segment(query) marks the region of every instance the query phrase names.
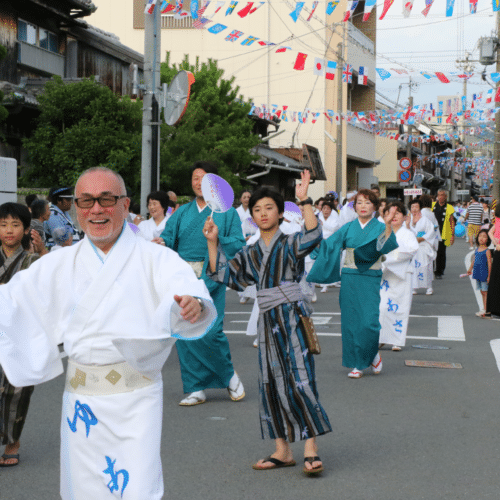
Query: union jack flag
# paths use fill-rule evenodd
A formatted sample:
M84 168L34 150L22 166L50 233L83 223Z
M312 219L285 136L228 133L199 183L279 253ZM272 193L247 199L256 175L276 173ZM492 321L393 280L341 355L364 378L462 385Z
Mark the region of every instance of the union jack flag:
M343 67L342 80L343 82L352 83L352 66L346 63Z
M234 30L224 39L227 41L235 42L233 41L235 41L243 35L243 32L235 30Z

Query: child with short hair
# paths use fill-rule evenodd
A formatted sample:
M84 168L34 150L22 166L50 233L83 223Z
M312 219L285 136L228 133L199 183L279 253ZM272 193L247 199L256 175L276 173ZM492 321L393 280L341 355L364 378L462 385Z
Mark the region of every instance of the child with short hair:
M256 284L260 313L258 322L259 360L259 409L262 439L275 439L276 452L252 465L255 470L266 470L296 465L289 442L304 440L304 474L311 475L321 473L324 467L317 453L316 437L332 430L326 413L320 403L317 389L313 356L308 350L304 328L301 323L299 314L309 316L312 311L302 293L299 283L304 273L304 259L322 240L322 232L310 202L304 206L305 231L284 235L279 228L284 212L284 201L280 194L268 188L259 188L250 198L249 207L253 218L260 230L260 238L255 244L243 247L229 262L218 244L218 228L209 216L203 230L208 242L210 263L207 276L240 292L250 285ZM296 186L296 195L299 201L305 201L311 173L306 171L301 174L301 184Z
M7 284L15 274L29 267L34 261L38 259L39 255L28 252L24 248L29 246L31 214L26 206L15 203L6 203L0 206L0 285ZM34 390L33 386L18 388L11 385L0 366L0 439L3 445L6 445L5 452L0 459L0 467L9 467L19 465L19 456L20 438L28 410L31 395Z
M488 247L490 246L491 240L486 229L481 229L476 237L476 242L477 246L470 266L467 274L472 276L476 281L477 288L481 293L483 300L483 310L476 313L477 317L487 318L491 317L491 312L487 312L487 296L488 286L491 274L492 260L491 252Z

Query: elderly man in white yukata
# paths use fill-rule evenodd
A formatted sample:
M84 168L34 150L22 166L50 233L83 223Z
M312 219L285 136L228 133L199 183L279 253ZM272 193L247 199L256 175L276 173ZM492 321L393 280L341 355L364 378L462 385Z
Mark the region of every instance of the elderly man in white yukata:
M173 251L136 237L125 221L129 204L123 180L118 174L101 166L84 172L76 184L75 192L78 221L87 236L80 243L44 257L0 288L0 363L10 381L20 387L42 383L60 375L63 367L57 345L63 343L69 357L61 423L61 497L65 500L79 500L115 498L156 500L163 497L163 479L160 455L162 416L162 388L161 369L176 339L198 339L207 332L216 319L215 307L203 282L197 279L192 269Z

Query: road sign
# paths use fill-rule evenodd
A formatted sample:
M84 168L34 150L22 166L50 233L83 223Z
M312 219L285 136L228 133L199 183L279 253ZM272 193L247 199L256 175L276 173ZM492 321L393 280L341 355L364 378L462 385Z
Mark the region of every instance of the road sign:
M399 181L403 182L407 182L410 180L411 174L407 170L403 170L398 173L398 177Z
M422 189L404 189L404 196L417 196L422 195Z
M470 193L470 191L468 190L458 190L454 193L457 195L469 195Z
M405 157L403 158L401 158L399 162L399 165L402 169L406 169L404 170L411 168L412 164L411 160L409 158Z

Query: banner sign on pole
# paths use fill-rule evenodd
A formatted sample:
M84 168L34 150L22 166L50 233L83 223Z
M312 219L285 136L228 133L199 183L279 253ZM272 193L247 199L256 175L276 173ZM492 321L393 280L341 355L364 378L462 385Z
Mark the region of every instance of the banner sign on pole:
M469 195L470 193L470 191L468 190L458 190L454 193L456 193L456 195Z
M418 196L423 194L422 189L404 189L404 196Z

